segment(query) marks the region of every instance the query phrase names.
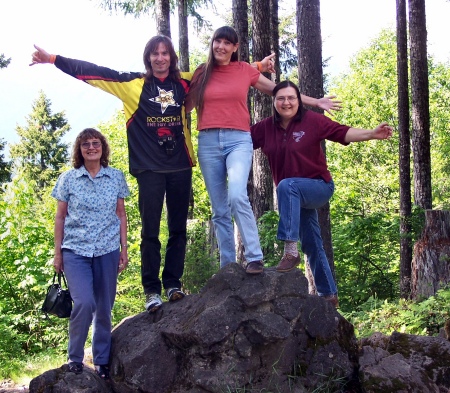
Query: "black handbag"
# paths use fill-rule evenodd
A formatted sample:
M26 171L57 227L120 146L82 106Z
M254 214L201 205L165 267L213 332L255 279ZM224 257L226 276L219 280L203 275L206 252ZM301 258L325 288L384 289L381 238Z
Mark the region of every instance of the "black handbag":
M63 273L58 273L58 282L56 282L56 271L53 278L53 284L48 287L47 293L43 304L41 310L43 312L48 316L48 314L54 315L60 318L66 318L70 317L72 309L72 300L67 284L65 277ZM66 288L67 289L63 289L61 283L61 276L63 280Z

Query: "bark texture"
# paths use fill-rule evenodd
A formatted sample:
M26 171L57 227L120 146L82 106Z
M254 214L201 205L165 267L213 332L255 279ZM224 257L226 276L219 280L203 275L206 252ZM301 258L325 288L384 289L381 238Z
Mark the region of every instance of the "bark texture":
M409 21L410 43L411 84L412 94L412 122L413 126L412 141L414 168L414 199L416 204L424 209L432 209L431 170L430 145L430 124L427 49L427 39L425 5L425 0L409 0Z
M274 206L273 201L273 180L267 158L260 149L254 152L253 161L252 193L250 197L254 214L257 219L261 217L266 211L273 210ZM253 46L253 60L260 60L271 53L271 25L267 21L267 11L270 10L270 0L262 0L252 2L253 27L253 34L252 38ZM254 89L254 123L272 115L272 101L271 97ZM270 74L265 76L270 78Z
M270 0L270 6L271 34L271 52L276 54L273 60L276 73L271 76L272 79L276 84L280 82L280 69L279 48L279 24L280 26L278 12L279 7L278 0Z
M411 191L410 128L408 74L407 31L406 6L406 0L397 0L397 59L398 101L398 115L399 119L398 123L399 135L399 169L400 191L400 296L407 299L410 295L412 250L411 235L411 211L412 207L411 198Z
M414 247L414 255L412 263L412 299L427 298L434 295L439 289L450 283L450 211L427 210L425 213L425 227L421 237L416 243Z
M240 60L248 63L250 58L249 53L249 38L248 15L248 5L246 0L232 0L232 11L233 21L234 27L238 35L239 43L239 48Z
M171 37L170 24L170 0L155 0L156 26L157 24L157 34L163 35Z
M181 71L185 72L189 72L189 51L188 28L187 3L187 0L178 0L178 15L179 37L179 67Z
M322 52L322 44L320 18L320 0L297 0L297 27L299 59L299 69L300 89L301 93L309 96L318 98L324 96L323 83ZM335 276L333 247L332 249L330 207L328 203L323 207L318 209L319 219L324 248L333 274ZM310 269L307 268L306 271L310 289L310 293L316 293L315 284ZM325 153L325 144L323 141L322 148ZM323 111L312 108L313 110L324 113Z
M250 62L249 49L249 42L248 5L246 0L232 0L232 14L234 27L238 35L239 43L239 55L241 61ZM241 237L239 232L237 232L237 228L235 225L235 233L237 233L236 240L237 250L236 257L238 263L243 264L244 260L244 249ZM248 185L248 192L251 202L252 187L252 183L250 179L252 179L252 171L249 176ZM250 110L251 106L251 96L249 92L247 99L247 105ZM252 122L252 112L250 111L250 117Z

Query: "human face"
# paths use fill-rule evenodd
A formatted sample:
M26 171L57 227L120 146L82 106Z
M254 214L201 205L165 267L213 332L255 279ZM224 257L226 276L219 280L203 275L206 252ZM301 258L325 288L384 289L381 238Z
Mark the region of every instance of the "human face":
M274 98L274 105L276 110L280 116L283 122L287 122L291 120L297 113L299 106L299 102L296 90L290 86L279 90Z
M170 60L171 62L169 51L163 43L159 43L157 49L150 54L149 62L150 61L154 76L158 78L166 78L169 74Z
M214 57L216 64L221 65L227 65L230 63L232 54L238 50L238 43L234 44L226 39L224 38L216 38L213 42L212 48Z
M84 159L85 163L92 163L96 162L100 163L100 161L102 154L102 144L99 138L91 138L83 141L80 145L81 153Z

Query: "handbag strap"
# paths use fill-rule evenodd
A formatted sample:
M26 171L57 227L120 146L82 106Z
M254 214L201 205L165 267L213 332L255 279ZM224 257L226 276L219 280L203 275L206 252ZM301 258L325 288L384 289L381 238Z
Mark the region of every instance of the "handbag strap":
M56 280L56 275L58 275L58 283L61 288L62 288L61 279L62 278L66 288L68 288L68 287L64 273L62 272L56 273L55 271L54 275L53 280L54 285Z
M68 288L68 287L65 276L63 272L59 272L61 273L58 273L58 279L61 286L61 276L63 280L66 288Z

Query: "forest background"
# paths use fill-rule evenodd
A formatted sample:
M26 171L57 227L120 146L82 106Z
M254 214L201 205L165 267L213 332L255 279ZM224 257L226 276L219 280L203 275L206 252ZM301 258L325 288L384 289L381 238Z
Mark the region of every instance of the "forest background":
M52 274L53 232L55 201L49 196L57 175L68 168L70 145L64 139L71 127L64 111L53 112L51 101L43 90L31 106L25 125L15 127L19 142L9 145L11 160L0 154L0 171L2 186L0 199L0 377L5 378L36 375L41 370L64 361L67 344L67 320L46 319L39 310ZM400 299L399 286L400 267L398 138L395 134L388 143L366 142L343 147L336 144L327 144L327 159L336 184L336 192L330 204L334 258L342 312L354 325L359 336L366 336L375 331L390 333L395 330L416 334L435 335L449 316L448 306L450 291L444 287L434 296L416 301ZM371 128L383 120L396 127L398 123L397 106L396 35L394 29L383 30L353 56L346 71L333 78L327 77L325 68L325 92L334 92L344 103L343 110L334 116L337 121L357 127ZM126 203L129 222L130 266L120 277L119 290L113 316L115 325L124 318L142 312L144 300L140 284L140 262L139 253L140 231L136 182L128 173L126 134L122 112L118 110L111 118L96 125L107 136L112 148L111 165L125 171L132 194ZM449 64L429 56L428 63L433 199L433 208L449 210L450 202L450 140L449 136L450 72ZM193 202L189 227L189 241L183 282L187 293L197 293L218 268L217 256L211 244L209 228L210 208L199 167L194 170ZM269 210L259 218L260 237L264 248L266 265L273 266L278 262L283 248L276 242L277 211ZM285 51L280 65L284 71L282 77L298 81L298 70L288 61L296 58L295 29L296 17L294 13L284 17L280 25L281 37ZM206 46L190 53L190 70L205 60ZM423 225L420 209L415 209L413 240L419 236ZM207 29L198 33L199 41L206 43L211 31ZM0 60L2 68L8 68L7 52ZM163 245L167 239L164 217L162 221ZM95 89L85 86L87 101ZM0 145L0 153L4 153L7 143L3 140ZM192 129L196 130L194 114Z

